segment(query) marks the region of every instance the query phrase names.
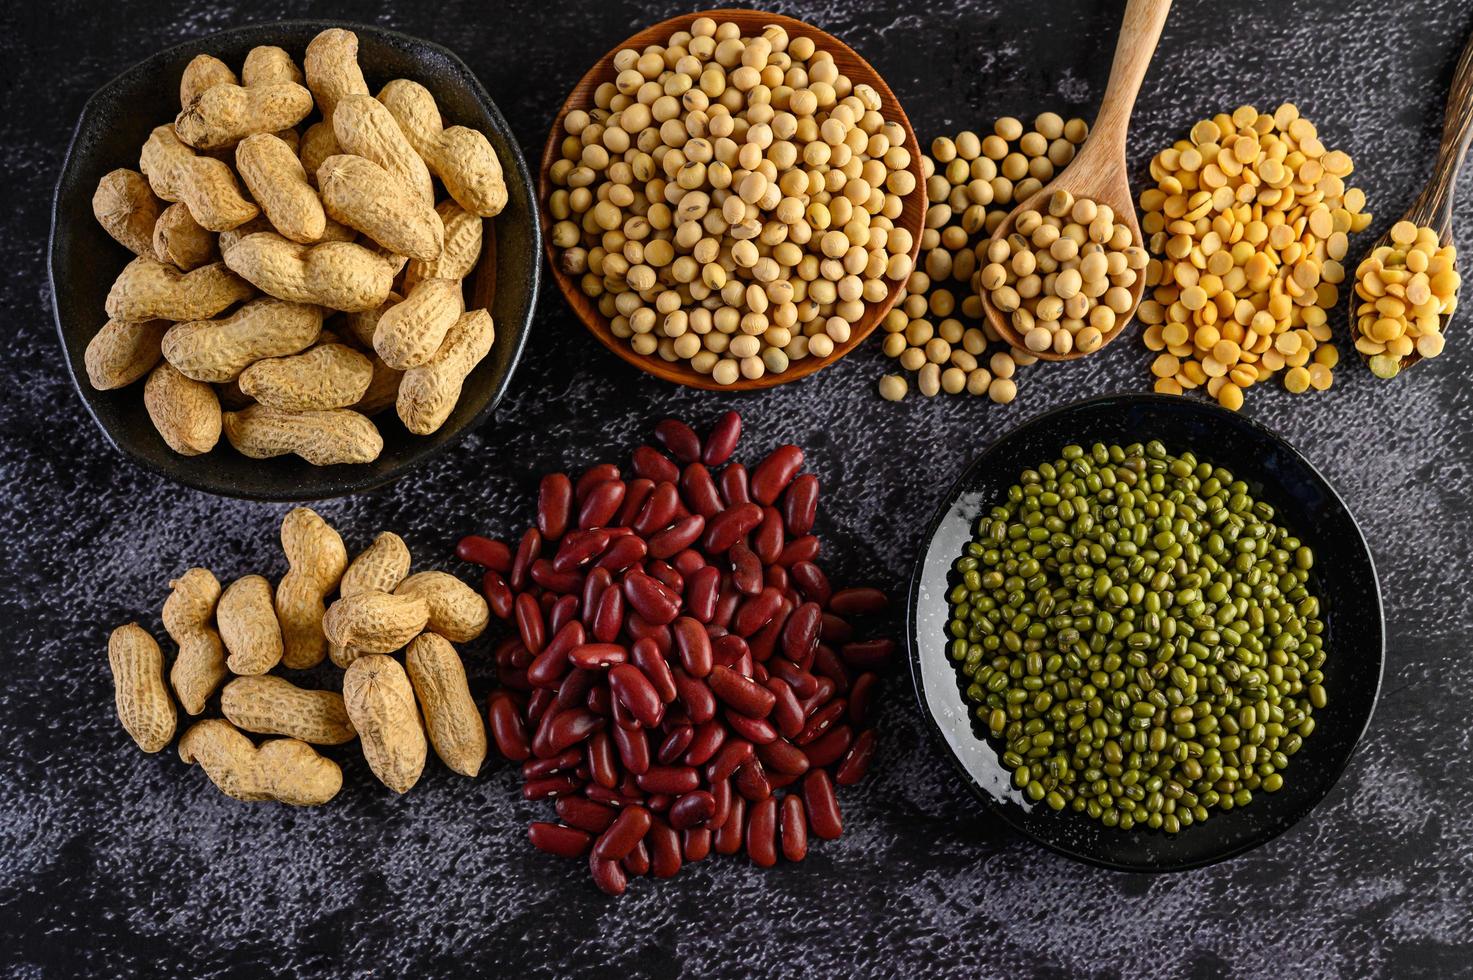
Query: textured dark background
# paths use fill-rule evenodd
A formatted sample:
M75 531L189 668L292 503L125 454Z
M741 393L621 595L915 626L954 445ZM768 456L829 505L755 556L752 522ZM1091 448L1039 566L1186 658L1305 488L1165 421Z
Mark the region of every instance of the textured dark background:
M248 21L313 15L379 22L451 46L480 74L532 158L564 93L593 60L633 30L684 8L673 3L389 3L6 3L0 15L0 171L5 172L0 291L8 347L0 362L0 557L5 644L0 706L0 970L13 975L535 973L1203 976L1443 976L1466 971L1473 951L1473 806L1466 632L1473 617L1472 400L1466 311L1445 356L1388 385L1349 365L1328 394L1295 398L1274 386L1249 392L1247 411L1287 435L1336 484L1366 528L1384 585L1389 644L1384 693L1366 741L1331 797L1300 826L1263 849L1219 867L1165 878L1129 876L1082 867L1008 835L983 813L920 727L908 679L896 673L886 687L879 760L868 783L843 793L847 835L814 847L806 863L760 873L743 859L707 860L669 883L636 882L621 902L595 892L583 867L532 851L523 826L545 807L521 802L514 773L496 764L470 783L435 762L408 796L395 799L347 752L342 796L313 812L228 801L170 751L144 757L117 726L103 650L109 628L136 616L153 629L170 575L201 562L221 576L282 571L275 529L285 508L220 499L172 486L125 463L94 430L63 372L50 315L43 260L50 196L74 118L90 91L154 48ZM595 462L673 412L704 422L734 404L747 416L751 452L788 440L804 444L827 490L820 525L835 578L903 585L918 545L916 528L965 461L998 432L1047 407L1090 394L1145 388L1145 357L1134 334L1086 363L1026 371L1013 406L956 397L883 404L873 388L886 363L875 345L803 383L741 399L675 389L636 373L588 338L553 291L545 294L526 357L498 416L453 453L384 491L320 505L356 551L383 527L402 532L422 565L443 564L461 532L522 527L539 472ZM1381 230L1406 207L1430 167L1452 63L1473 19L1467 0L1385 4L1381 0L1200 3L1180 0L1141 94L1129 147L1134 170L1204 113L1296 100L1330 146L1350 151ZM1090 113L1103 87L1121 5L1013 0L905 3L777 3L846 39L886 74L923 138L1048 109ZM469 655L478 696L488 687L483 647Z

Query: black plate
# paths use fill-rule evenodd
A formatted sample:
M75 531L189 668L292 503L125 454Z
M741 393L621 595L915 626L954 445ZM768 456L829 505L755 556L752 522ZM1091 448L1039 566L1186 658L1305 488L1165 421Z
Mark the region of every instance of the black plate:
M1186 870L1229 858L1273 839L1304 817L1324 798L1343 771L1368 724L1380 689L1384 654L1384 635L1379 587L1367 543L1343 501L1305 458L1266 427L1214 405L1170 395L1112 395L1074 403L1030 420L996 442L964 470L933 519L908 594L907 638L912 674L923 715L976 795L1013 828L1035 841L1072 858L1113 869L1156 872ZM1278 518L1316 552L1310 587L1321 599L1325 623L1327 708L1315 713L1316 728L1286 769L1284 787L1275 794L1258 793L1247 808L1213 813L1210 820L1172 835L1146 829L1114 830L1073 811L1056 812L1013 789L995 741L989 741L962 693L961 675L947 655L948 592L957 580L950 567L973 536L976 519L997 503L1023 470L1056 458L1066 444L1126 443L1160 439L1172 453L1189 449L1248 483L1256 497L1274 506Z
M489 416L508 386L528 335L539 283L541 247L533 181L506 121L470 69L453 52L436 44L378 27L322 21L290 21L237 28L198 38L157 53L119 75L96 92L83 109L55 193L48 269L57 328L76 389L109 442L142 466L191 487L231 496L264 500L308 500L340 495L385 484L445 449ZM235 452L223 437L214 451L196 458L177 455L165 445L143 409L142 382L112 391L95 391L87 380L83 359L86 345L105 321L104 300L116 275L133 256L97 225L90 200L100 177L116 167L138 168L140 149L152 129L178 113L178 81L185 64L198 53L213 54L238 69L250 48L266 44L284 47L300 65L307 42L328 27L347 27L359 36L359 62L372 91L396 77L414 78L435 95L447 125L467 125L486 133L503 166L509 194L508 207L494 219L494 299L491 305L497 335L491 352L467 378L460 401L442 428L430 436L414 436L404 429L391 409L374 417L386 443L380 458L369 464L314 467L294 456L254 461Z

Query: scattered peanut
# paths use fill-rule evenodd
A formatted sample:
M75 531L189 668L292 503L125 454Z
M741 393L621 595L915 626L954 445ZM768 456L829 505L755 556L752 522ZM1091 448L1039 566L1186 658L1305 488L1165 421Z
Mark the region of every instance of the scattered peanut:
M395 273L389 262L363 246L346 242L329 242L313 245L295 243L277 234L267 232L247 235L223 250L225 265L266 294L288 301L314 304L350 312L374 309L382 303L391 290Z
M279 663L283 654L282 632L275 612L272 586L261 575L247 575L235 580L221 595L216 610L217 628L228 653L227 666L236 675L263 675Z
M430 170L441 180L450 196L464 209L481 217L492 217L504 210L508 197L500 161L486 136L478 131L462 126L445 127L434 97L422 84L406 79L397 79L385 86L378 97L398 123L399 128Z
M435 209L442 221L444 245L440 257L431 261L411 260L408 264L404 279L404 288L411 291L418 282L430 279L464 280L473 272L480 257L483 243L483 219L450 200L441 202Z
M409 576L393 590L395 595L421 598L425 603L428 611L427 630L455 643L469 642L480 636L489 623L489 610L486 600L475 590L454 576L438 571L426 571Z
M392 658L379 654L370 654L357 659L348 665L343 678L343 695L348 715L359 737L364 756L375 775L395 793L405 793L419 780L427 753L427 745L413 689L403 667Z
M422 710L430 741L441 760L453 771L469 777L476 777L486 757L488 744L485 726L469 691L463 664L456 650L445 637L434 633L424 633L411 642L406 653L405 666Z
M163 676L163 654L154 638L135 622L114 629L109 639L108 656L114 684L116 708L120 722L142 751L152 754L160 751L172 740L177 722L176 710Z
M90 341L84 354L84 362L90 383L95 389L106 390L127 386L148 374L160 360L162 339L171 323L163 320L126 321L110 319Z
M154 426L170 449L182 455L191 456L209 452L218 443L223 421L218 396L210 386L186 377L165 360L152 369L144 388L144 406Z
M245 304L229 316L214 320L197 320L175 324L164 335L162 346L164 356L186 376L200 381L223 382L234 380L249 366L263 359L286 356L306 349L318 339L322 326L322 310L317 306L260 297Z
M187 272L218 258L216 236L198 224L185 205L177 203L169 206L160 215L152 231L152 256Z
M240 676L226 684L221 695L221 709L227 720L239 729L259 734L280 735L317 745L335 745L353 741L356 733L347 715L342 696L334 691L303 689L278 676Z
M175 119L174 130L181 142L197 149L211 150L232 147L250 135L276 132L294 127L312 111L313 103L312 94L302 84L292 81L262 81L252 85L240 85L223 82L209 86L195 95Z
M306 743L290 738L268 740L258 748L228 722L218 719L208 719L194 724L180 740L179 756L187 764L199 763L214 784L226 795L248 802L273 801L299 806L321 805L332 799L341 788L342 774L337 764L321 756Z
M321 240L326 228L326 216L322 202L307 179L306 173L296 154L280 137L267 133L248 136L237 146L235 157L240 176L276 231L295 242L307 244Z
M368 357L342 344L329 343L317 346L303 354L258 360L242 372L238 380L242 391L265 406L286 411L326 410L351 406L364 395L372 378L373 366Z
M219 59L207 54L199 54L192 59L182 72L180 83L180 109L186 108L199 95L208 88L223 84L235 85L239 84L239 79L233 70Z
M121 168L109 172L100 180L92 200L93 213L100 225L117 241L138 256L152 256L154 228L161 210L161 205L143 175L136 171Z
M339 587L340 596L346 598L366 592L393 592L405 578L409 571L411 559L408 549L400 537L392 532L382 532L373 543L353 560L343 575ZM344 667L359 655L359 651L350 650L337 643L329 642L329 655L335 665Z
M170 672L170 683L180 704L189 715L198 715L204 709L205 703L228 674L225 654L220 636L212 624L221 591L218 581L208 569L195 567L169 583L172 592L164 604L162 615L163 625L179 649Z
M1147 267L1147 294L1138 311L1147 348L1164 353L1151 364L1157 391L1177 393L1203 387L1226 408L1240 408L1245 389L1284 369L1307 368L1284 376L1286 388L1304 390L1299 378L1313 373L1321 390L1332 383L1330 366L1338 361L1326 312L1338 301L1348 234L1363 230L1370 222L1363 192L1344 184L1354 165L1344 151L1326 150L1314 127L1288 102L1269 115L1249 106L1199 121L1185 139L1158 153L1149 167L1156 186L1141 192L1142 227L1154 258Z
M358 39L352 31L334 28L321 32L307 45L304 64L306 82L326 123L330 126L338 102L351 95L366 95L369 91L357 61ZM308 168L309 172L314 172L316 168Z
M1405 359L1414 354L1427 358L1439 356L1444 349L1443 320L1457 310L1457 295L1461 280L1456 267L1457 251L1452 244L1443 245L1438 231L1403 220L1394 225L1390 232L1391 244L1378 247L1357 266L1355 292L1359 300L1356 309L1357 336L1354 343L1375 376L1388 379L1397 376Z
M382 452L383 440L377 429L367 417L353 410L341 409L318 411L285 411L254 403L241 411L223 413L223 429L227 439L237 451L252 458L262 459L294 454L316 466L370 462Z
M398 416L410 432L423 435L438 430L446 421L458 402L464 381L471 371L489 352L494 340L494 322L486 310L474 310L460 316L447 334L439 349L430 360L405 372L399 384L396 405Z
M284 642L282 665L290 669L303 669L320 663L326 653L326 641L322 627L326 596L336 588L347 565L346 551L340 535L310 508L299 507L289 512L283 520L280 533L282 547L290 567L278 585L275 597L275 607Z
M435 202L433 180L426 164L405 136L397 121L382 103L365 93L347 96L339 101L331 117L332 130L341 153L354 155L371 161L399 179L416 192L424 205L433 206Z
M140 168L157 196L166 201L184 203L198 224L209 230L220 232L239 226L257 215L259 210L241 195L234 174L225 162L206 156L198 156L177 137L171 125L156 127L141 151Z
M402 648L425 628L429 618L429 608L424 598L418 595L402 595L374 590L368 590L349 596L341 597L329 607L323 620L323 631L329 641L342 647L349 654L378 654L394 652Z
M335 220L362 233L397 255L426 260L438 259L443 248L443 225L431 203L422 199L415 188L405 180L366 158L345 153L326 158L318 169L317 184L327 213Z
M186 273L152 258L139 257L129 263L115 281L106 299L106 311L109 317L127 321L158 319L181 321L205 319L252 295L251 286L220 263L212 263Z
M403 301L387 309L379 316L372 338L373 347L386 364L401 371L426 363L440 351L448 334L464 311L463 295L459 281L444 279L427 279L416 284Z

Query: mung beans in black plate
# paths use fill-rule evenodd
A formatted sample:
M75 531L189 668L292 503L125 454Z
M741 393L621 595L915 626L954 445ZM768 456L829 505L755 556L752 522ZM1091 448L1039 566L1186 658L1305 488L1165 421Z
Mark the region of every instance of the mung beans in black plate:
M1023 472L1004 502L979 520L974 539L953 566L949 654L965 676L965 694L1000 750L1015 787L1056 810L1071 810L1121 829L1141 826L1173 832L1282 788L1287 763L1314 729L1313 710L1324 707L1322 623L1318 599L1307 590L1313 555L1240 480L1187 452L1172 456L1160 442L1065 447L1059 459Z

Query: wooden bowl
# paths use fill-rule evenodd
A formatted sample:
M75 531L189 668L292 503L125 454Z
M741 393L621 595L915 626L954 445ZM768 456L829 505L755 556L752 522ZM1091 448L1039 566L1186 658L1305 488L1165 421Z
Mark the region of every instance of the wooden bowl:
M80 397L108 441L137 464L184 485L216 494L259 500L294 501L333 497L387 484L420 463L442 453L487 419L507 389L528 335L539 283L540 251L531 176L508 125L474 74L454 53L436 44L373 26L323 21L287 21L246 26L195 38L152 55L102 86L84 107L58 183L53 206L49 267L54 313L65 358ZM91 197L101 176L116 167L137 168L140 149L152 128L178 113L178 79L185 64L198 53L210 53L237 67L252 46L281 45L299 61L308 42L323 29L340 26L353 30L359 38L359 62L373 90L395 77L416 78L433 93L448 124L470 125L486 134L503 165L509 196L507 209L487 223L482 257L467 283L467 308L487 308L495 319L496 335L491 351L467 377L460 399L442 428L425 437L407 432L391 407L373 417L385 441L381 455L370 463L317 467L293 455L256 461L235 451L224 437L210 453L191 457L176 454L163 442L145 411L141 381L116 390L98 391L88 381L83 359L86 345L105 321L104 300L115 277L133 256L100 227L92 214Z
M767 25L779 25L792 37L810 37L819 49L831 53L840 72L857 84L868 84L881 95L883 119L901 124L912 159L909 169L916 179L916 188L904 201L904 210L896 225L913 233L912 263L918 259L926 209L925 182L921 172L921 149L899 101L877 71L850 47L828 33L796 19L779 14L743 9L717 9L679 15L643 30L614 47L583 76L557 114L542 157L539 175L539 196L544 245L553 277L566 299L584 325L609 350L641 370L674 383L711 390L746 390L766 388L802 378L840 359L864 341L897 300L905 282L893 281L883 301L867 305L865 315L853 325L850 340L838 345L827 358L805 357L780 374L765 374L756 380L740 378L731 385L719 385L708 375L693 370L687 361L668 362L656 355L638 355L626 341L614 336L596 301L583 294L575 278L562 271L550 234L554 222L545 205L554 189L549 177L550 168L560 157L564 119L571 110L592 108L594 90L602 83L614 80L613 60L618 51L666 42L673 33L687 29L700 17L739 24L744 36L756 36Z

